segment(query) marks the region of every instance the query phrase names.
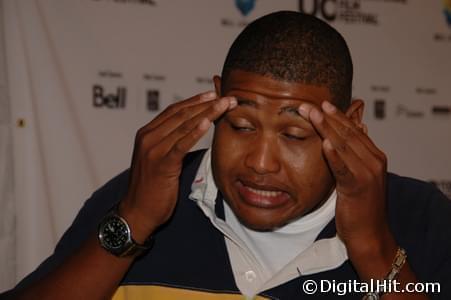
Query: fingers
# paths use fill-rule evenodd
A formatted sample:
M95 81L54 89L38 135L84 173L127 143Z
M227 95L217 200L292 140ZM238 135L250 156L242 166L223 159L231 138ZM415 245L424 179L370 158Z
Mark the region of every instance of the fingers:
M235 97L225 97L212 102L213 93L206 93L194 97L179 103L171 109L167 110L163 113L163 117L159 117L156 123L151 122L138 131L135 141L135 146L133 156L133 162L137 156L146 156L151 157L155 160L163 159L174 148L173 152L180 155L186 154L191 148L207 131L210 123L227 111L237 106L237 102Z
M216 93L212 91L210 91L203 93L199 94L187 99L168 106L165 110L150 122L146 126L142 128L144 132L145 131L158 127L161 124L183 109L201 104L217 99Z
M152 135L155 142L157 142L166 136L185 121L192 118L208 109L210 107L214 105L218 101L209 101L183 107L178 110L171 115L167 115L165 119L159 119L158 125L154 126L151 122L145 129L141 129L141 134L146 135L150 132L152 132Z
M170 133L161 141L160 146L165 153L168 153L172 151L176 154L184 154L189 151L194 144L207 132L202 129L208 129L207 122L211 123L218 118L229 109L233 109L237 105L235 97L225 97L220 99L215 103L205 110L180 124L177 128ZM189 149L185 148L189 145Z
M356 145L355 140L352 140L350 131L343 125L333 124L337 126L331 126L330 118L316 108L312 106L308 116L309 119L312 124L324 141L326 141L326 145L331 145L334 150L332 154L339 157L342 162L346 165L346 169L352 173L356 172L356 166L360 164L361 160L355 151L361 150L362 146ZM331 169L343 169L342 163L338 164ZM334 159L328 163L332 164L338 159ZM336 175L343 177L341 173ZM347 135L347 138L342 137ZM338 132L341 132L341 136ZM330 154L326 152L325 154Z
M354 177L358 176L368 178L377 173L383 171L386 165L386 160L385 156L362 131L355 126L348 118L332 105L327 102L323 102L322 106L323 112L312 105L306 104L302 104L299 111L302 116L310 121L323 140L323 150L332 171L337 180L341 180L343 184L347 182L352 182Z
M187 100L178 103L165 110L164 112L151 122L139 130L137 134L137 139L141 139L145 136L148 136L148 133L152 132L151 138L148 138L147 144L153 144L157 143L162 139L169 134L176 128L186 121L205 111L216 103L218 102L215 92L206 92L208 93L201 94ZM217 100L215 102L211 99Z
M333 105L329 101L324 101L322 104L323 111L329 116L332 123L336 124L341 127L345 126L344 130L338 131L345 133L344 136L346 139L347 135L346 133L354 135L361 143L367 147L367 149L380 158L385 156L383 152L378 149L371 139L367 135L368 131L366 125L362 123L358 125L354 124L351 120L342 113Z
M199 123L190 133L186 135L181 137L171 148L171 149L167 155L169 159L178 161L182 159L200 139L207 132L210 127L212 122L207 118L203 118Z
M320 119L315 119L316 116L325 117L324 122L326 124L326 128L331 127L337 134L341 136L344 141L357 153L362 160L366 160L372 158L372 157L365 156L368 152L376 156L380 159L385 159L384 153L378 149L372 141L367 135L367 127L363 124L357 126L334 106L326 101L322 103L323 113L322 113L312 105L306 104L302 104L299 111L302 115L314 125L319 124L316 129L323 139L327 138L327 134L321 130L322 128L322 122L312 122L311 115L314 121Z
M337 133L339 137L338 140L338 144L332 142L333 145L335 145L340 149L346 146L352 149L357 156L363 161L370 164L376 159L378 154L377 152L378 150L367 143L368 138L362 134L362 132L351 122L345 117L346 121L337 117L338 113L331 113L327 119L326 125L334 130L333 131Z
M338 182L350 185L354 181L354 176L347 166L343 161L340 156L337 152L329 139L325 139L323 142L323 152L326 157L327 161L329 162L329 166L334 176Z

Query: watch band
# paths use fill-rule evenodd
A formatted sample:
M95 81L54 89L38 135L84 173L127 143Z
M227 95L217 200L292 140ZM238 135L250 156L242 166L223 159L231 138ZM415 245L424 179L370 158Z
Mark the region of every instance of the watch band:
M386 276L383 280L384 282L388 282L389 285L391 281L395 279L401 270L405 263L407 259L407 255L405 250L403 248L399 247L398 246L397 252L394 259L390 270ZM379 300L385 293L385 291L370 291L361 299L364 300Z

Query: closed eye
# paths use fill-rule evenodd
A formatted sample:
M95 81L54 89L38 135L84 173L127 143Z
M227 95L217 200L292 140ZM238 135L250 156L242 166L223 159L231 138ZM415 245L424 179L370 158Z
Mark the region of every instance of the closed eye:
M242 126L238 126L231 124L230 125L235 131L239 131L246 132L253 131L254 129L255 128Z
M288 139L291 140L304 140L307 138L303 136L291 135L293 134L284 133L283 136Z

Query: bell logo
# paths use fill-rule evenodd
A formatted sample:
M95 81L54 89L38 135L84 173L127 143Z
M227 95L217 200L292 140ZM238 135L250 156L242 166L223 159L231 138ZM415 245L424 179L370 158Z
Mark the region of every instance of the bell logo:
M320 13L323 18L328 21L334 21L336 18L336 12L337 0L299 0L299 8L300 12L316 16ZM305 4L310 2L310 5Z
M105 107L111 109L124 109L126 105L126 92L127 92L125 87L117 87L116 93L105 93L104 87L100 85L94 85L92 90L93 92L93 106L97 108Z

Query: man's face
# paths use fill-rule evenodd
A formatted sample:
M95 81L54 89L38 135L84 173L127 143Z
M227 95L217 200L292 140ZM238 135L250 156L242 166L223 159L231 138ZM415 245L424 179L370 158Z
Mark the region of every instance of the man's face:
M238 101L238 106L224 115L216 124L212 150L212 165L215 182L227 202L241 222L250 228L257 230L272 230L302 216L321 205L329 196L333 188L334 181L322 152L322 141L310 123L304 119L296 111L301 103L306 102L319 106L325 100L331 101L331 95L328 88L289 82L278 81L272 78L234 69L230 74L224 87L225 96L235 96ZM220 79L215 77L215 86L219 89Z

